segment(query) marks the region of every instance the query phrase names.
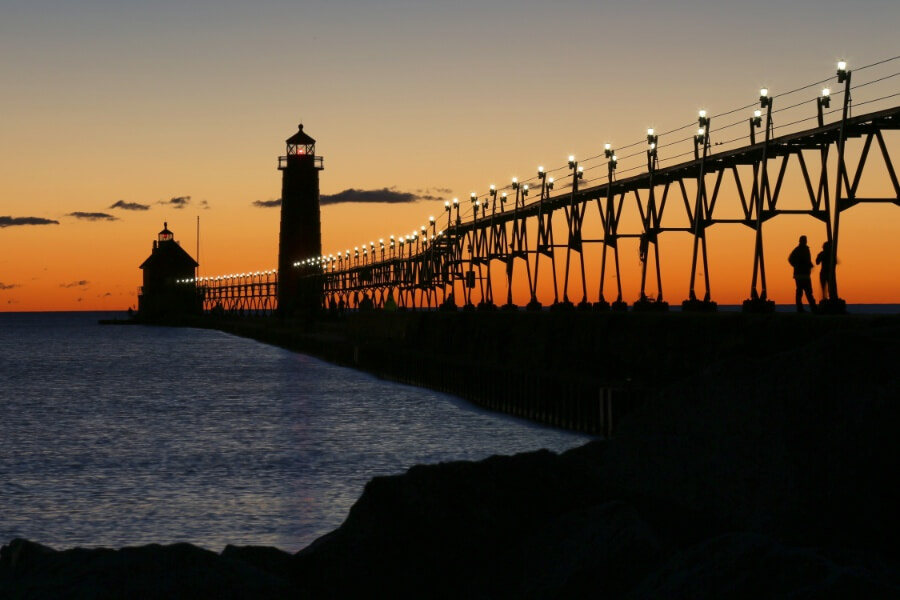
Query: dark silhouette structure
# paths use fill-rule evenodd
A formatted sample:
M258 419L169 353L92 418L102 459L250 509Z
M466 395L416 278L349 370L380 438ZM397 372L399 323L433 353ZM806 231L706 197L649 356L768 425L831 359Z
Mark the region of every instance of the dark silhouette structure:
M301 124L297 133L286 140L286 155L279 157L278 169L282 171L282 197L279 242L278 273L278 311L283 316L316 310L321 306L322 282L315 275L315 267L294 264L302 259L320 256L322 251L319 198L319 173L323 168L323 158L315 155L315 140L305 133Z
M315 156L314 140L301 130L287 141L287 156L279 158L283 184L278 283L274 292L269 272L213 278L204 283L205 311L220 308L230 314L265 313L276 300L283 313L296 312L301 305L314 312L342 302L347 310L356 310L367 293L376 308L383 308L390 296L399 309L493 310L505 294L504 309L609 310L626 310L627 271L620 267L620 250L634 248L640 260L640 280L630 284L637 295L635 311L666 311L670 305L664 295L663 245L668 239L690 234L693 248L685 271L690 273L688 299L680 303L684 311L716 311L709 258L716 252L710 229L750 228L756 239L745 248L754 258L748 273L749 297L742 305L745 312L774 312L776 302L769 298L765 265L766 223L784 215L811 217L825 226L818 235L830 241L829 297L815 307L819 312L844 313L847 305L839 296L836 257L839 251L840 215L856 206L875 203L900 205L900 186L897 182L895 131L900 130L900 105L850 116L850 73L841 61L836 72L843 107L825 112L837 91L779 108L799 118L777 129L771 116L780 102L811 91L814 84L777 96L760 89L759 108L749 120L749 144L728 130L746 125L742 120L718 128L718 116L700 112L695 135L666 142L692 124L660 135L648 129L646 151L633 151L640 142L626 146L621 158L609 143L601 153L580 161L571 155L566 166L546 170L541 166L532 176L470 194L469 202L445 201L443 217L432 218L411 234L373 241L357 249L322 256L318 201L318 175L322 158ZM866 103L894 101L895 90L866 86ZM802 116L815 107L818 125L801 129L792 126L809 121ZM887 185L860 185L875 176Z
M195 279L195 270L199 265L175 240L173 234L164 222L164 228L153 243L152 253L140 266L143 272L143 283L138 300L138 313L140 318L154 318L187 314L200 314L202 310L202 298L198 294Z

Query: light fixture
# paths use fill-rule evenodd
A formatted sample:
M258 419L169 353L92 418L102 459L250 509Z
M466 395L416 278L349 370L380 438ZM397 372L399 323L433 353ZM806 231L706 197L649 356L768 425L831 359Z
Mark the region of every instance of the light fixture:
M761 111L758 109L756 109L753 114L751 121L754 127L760 127L761 125Z
M477 201L477 195L475 192L471 192L473 193L470 193L470 200L473 204L474 203Z
M695 135L695 139L696 143L700 144L705 143L706 137L706 131L705 127L700 127Z
M554 187L554 180L551 176L548 180L547 184L547 188L548 190L552 190Z
M843 83L847 80L848 74L846 61L842 60L837 63L837 71L838 83Z
M821 95L818 100L820 105L824 108L830 108L830 88L824 88L821 93Z
M489 190L489 195L492 197L496 197L497 192L495 184L491 184Z
M709 119L707 116L707 111L701 109L698 113L698 123L701 128L706 128L709 124Z
M584 169L584 167L580 166L577 168L577 172L576 174L578 179L583 179Z
M539 179L543 180L545 178L546 174L544 170L543 166L539 166L537 170L537 172Z
M568 157L568 166L570 169L574 169L576 164L575 158L573 154Z
M769 97L769 92L768 88L761 88L759 100L760 100L760 108L766 108L771 106L772 98Z
M519 183L517 177L513 177L512 180L512 187L514 190L519 188Z
M614 152L613 151L610 143L606 143L605 145L604 143L604 154L607 159L611 158Z

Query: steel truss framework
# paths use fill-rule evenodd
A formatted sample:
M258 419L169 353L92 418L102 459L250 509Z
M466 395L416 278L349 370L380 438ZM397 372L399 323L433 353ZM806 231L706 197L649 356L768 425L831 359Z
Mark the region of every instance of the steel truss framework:
M654 145L647 152L647 172L618 180L614 155L609 157L607 183L579 189L582 170L570 161L572 188L553 196L553 182L539 173L540 187L533 202L527 203L528 186L513 183L513 199L492 189L486 202L473 198L473 220L462 222L458 204L447 207L446 229L439 233L433 220L430 233L370 248L360 259L359 254L317 259L323 290L323 306L383 306L392 302L403 308L452 307L461 301L467 308L495 306L493 264L502 265L506 275L506 306L513 306L514 277L527 277L530 308L540 307L537 294L543 276L552 278L553 305L564 306L625 308L620 276L619 243L624 238L637 238L642 262L640 296L634 307L665 307L660 262L661 234L686 231L694 240L687 307L712 307L708 263L707 230L714 225L739 224L755 230L754 259L748 304L767 302L763 225L774 217L787 214L809 215L824 223L833 258L837 256L841 213L860 203L900 203L900 184L883 132L900 129L900 107L848 118L846 101L841 121L778 137L771 137L771 101L767 110L764 141L755 142L751 121L751 144L734 150L712 154L708 133L695 135L693 160L659 169ZM863 197L857 192L866 170L886 169L894 193L879 197ZM806 192L799 209L794 191L788 209L783 199L786 179L799 177ZM860 153L851 161L844 152L848 138L862 141ZM586 247L601 244L600 265L586 263ZM566 240L554 240L553 219L564 219ZM595 209L601 228L586 231L585 215ZM599 272L599 290L589 291L586 274ZM626 227L622 212L637 209L636 226ZM645 293L648 276L655 279L657 295L649 298ZM837 274L831 274L831 297L837 299ZM607 279L611 276L617 284L608 299ZM698 265L702 270L702 295L698 297ZM881 164L871 167L872 154L880 154Z
M218 277L202 277L196 280L198 292L202 295L204 312L213 312L233 315L250 316L258 316L270 314L277 308L277 271L267 271Z

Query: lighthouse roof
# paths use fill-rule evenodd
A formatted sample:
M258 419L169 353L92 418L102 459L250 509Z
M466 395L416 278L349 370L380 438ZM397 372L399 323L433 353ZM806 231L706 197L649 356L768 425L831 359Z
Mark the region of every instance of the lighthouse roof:
M138 267L143 270L150 269L157 270L161 270L165 272L177 272L183 269L192 270L200 265L178 244L173 242L166 244L160 244L154 249L149 257Z
M286 140L286 144L291 145L306 145L315 144L315 140L308 135L303 131L303 125L300 123L298 132Z

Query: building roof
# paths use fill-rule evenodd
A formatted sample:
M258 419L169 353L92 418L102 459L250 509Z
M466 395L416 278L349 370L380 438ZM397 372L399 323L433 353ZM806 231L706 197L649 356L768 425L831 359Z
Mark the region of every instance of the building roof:
M286 144L293 145L306 145L315 144L315 140L305 133L304 133L302 123L299 126L299 131L290 137L286 140Z
M195 268L200 265L174 240L164 242L160 242L153 250L150 256L140 265L140 269L163 267L169 269L173 267L180 268Z

